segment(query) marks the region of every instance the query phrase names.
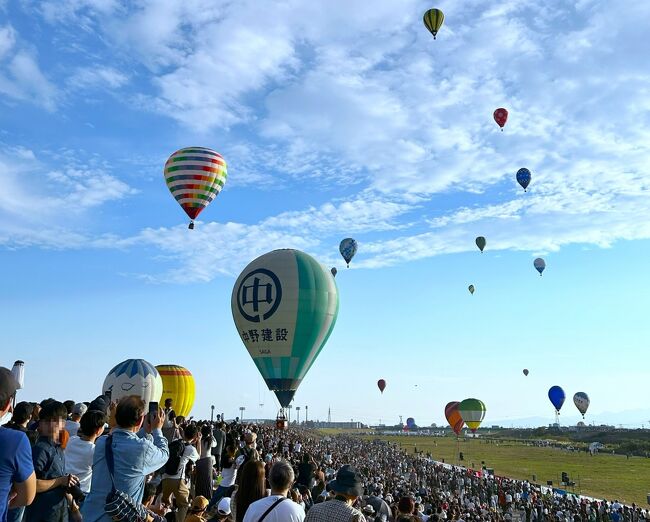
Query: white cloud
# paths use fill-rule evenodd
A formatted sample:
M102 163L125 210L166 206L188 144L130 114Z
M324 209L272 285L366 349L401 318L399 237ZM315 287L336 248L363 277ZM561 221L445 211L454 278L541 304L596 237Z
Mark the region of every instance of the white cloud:
M11 25L7 25L0 28L0 60L9 53L9 52L13 47L15 43L16 38L15 31Z
M48 80L40 69L35 56L24 50L18 50L5 66L6 73L0 72L0 93L17 100L29 101L41 106L49 111L53 111L56 106L58 93L54 85Z
M117 89L128 83L128 77L123 73L118 70L111 67L97 66L93 67L84 67L77 69L67 82L69 86L76 89L100 88L109 89Z

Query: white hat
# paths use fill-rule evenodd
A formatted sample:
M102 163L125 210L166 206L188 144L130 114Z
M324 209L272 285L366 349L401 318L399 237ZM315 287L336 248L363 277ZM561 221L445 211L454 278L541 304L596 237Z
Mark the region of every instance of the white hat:
M219 502L217 506L217 510L220 515L227 515L231 514L231 499L228 497L223 497Z

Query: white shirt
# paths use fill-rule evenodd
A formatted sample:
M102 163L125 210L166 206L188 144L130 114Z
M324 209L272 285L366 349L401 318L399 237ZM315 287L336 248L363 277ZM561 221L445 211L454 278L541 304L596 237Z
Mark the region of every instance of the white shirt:
M229 487L233 485L235 481L237 473L237 469L234 464L229 468L223 468L221 472L222 478L220 485L222 487Z
M286 499L279 503L267 516L263 522L303 522L305 518L305 513L304 509L290 499ZM246 511L243 522L257 522L261 517L278 499L282 498L282 495L273 495L261 499L251 504Z
M80 428L80 424L81 423L70 420L66 420L65 426L65 430L69 433L70 437L77 436L77 433Z
M70 438L64 451L65 457L65 473L76 475L80 481L79 487L84 493L88 493L91 489L92 469L93 458L95 449L95 444L85 440L76 435Z
M189 461L196 462L199 458L199 454L196 449L194 445L187 443L184 449L183 455L182 455L180 460L179 469L177 473L172 475L164 473L163 475L163 479L180 479L184 478L185 469L187 464Z

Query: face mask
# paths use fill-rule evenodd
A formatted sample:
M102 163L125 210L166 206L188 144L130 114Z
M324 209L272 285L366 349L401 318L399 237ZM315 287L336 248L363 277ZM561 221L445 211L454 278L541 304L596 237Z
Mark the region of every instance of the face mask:
M10 421L12 417L12 413L11 411L7 411L1 418L0 416L0 426L2 426L6 424Z

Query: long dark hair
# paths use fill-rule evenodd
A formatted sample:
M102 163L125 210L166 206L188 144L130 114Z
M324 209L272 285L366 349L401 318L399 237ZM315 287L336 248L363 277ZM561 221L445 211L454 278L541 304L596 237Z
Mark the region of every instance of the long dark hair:
M236 518L235 522L242 522L244 518L246 511L252 503L266 496L265 475L265 469L262 461L250 460L242 467L241 479L236 494Z
M222 452L221 459L221 464L222 468L231 468L235 462L234 458L236 453L235 445L232 443L226 445Z

